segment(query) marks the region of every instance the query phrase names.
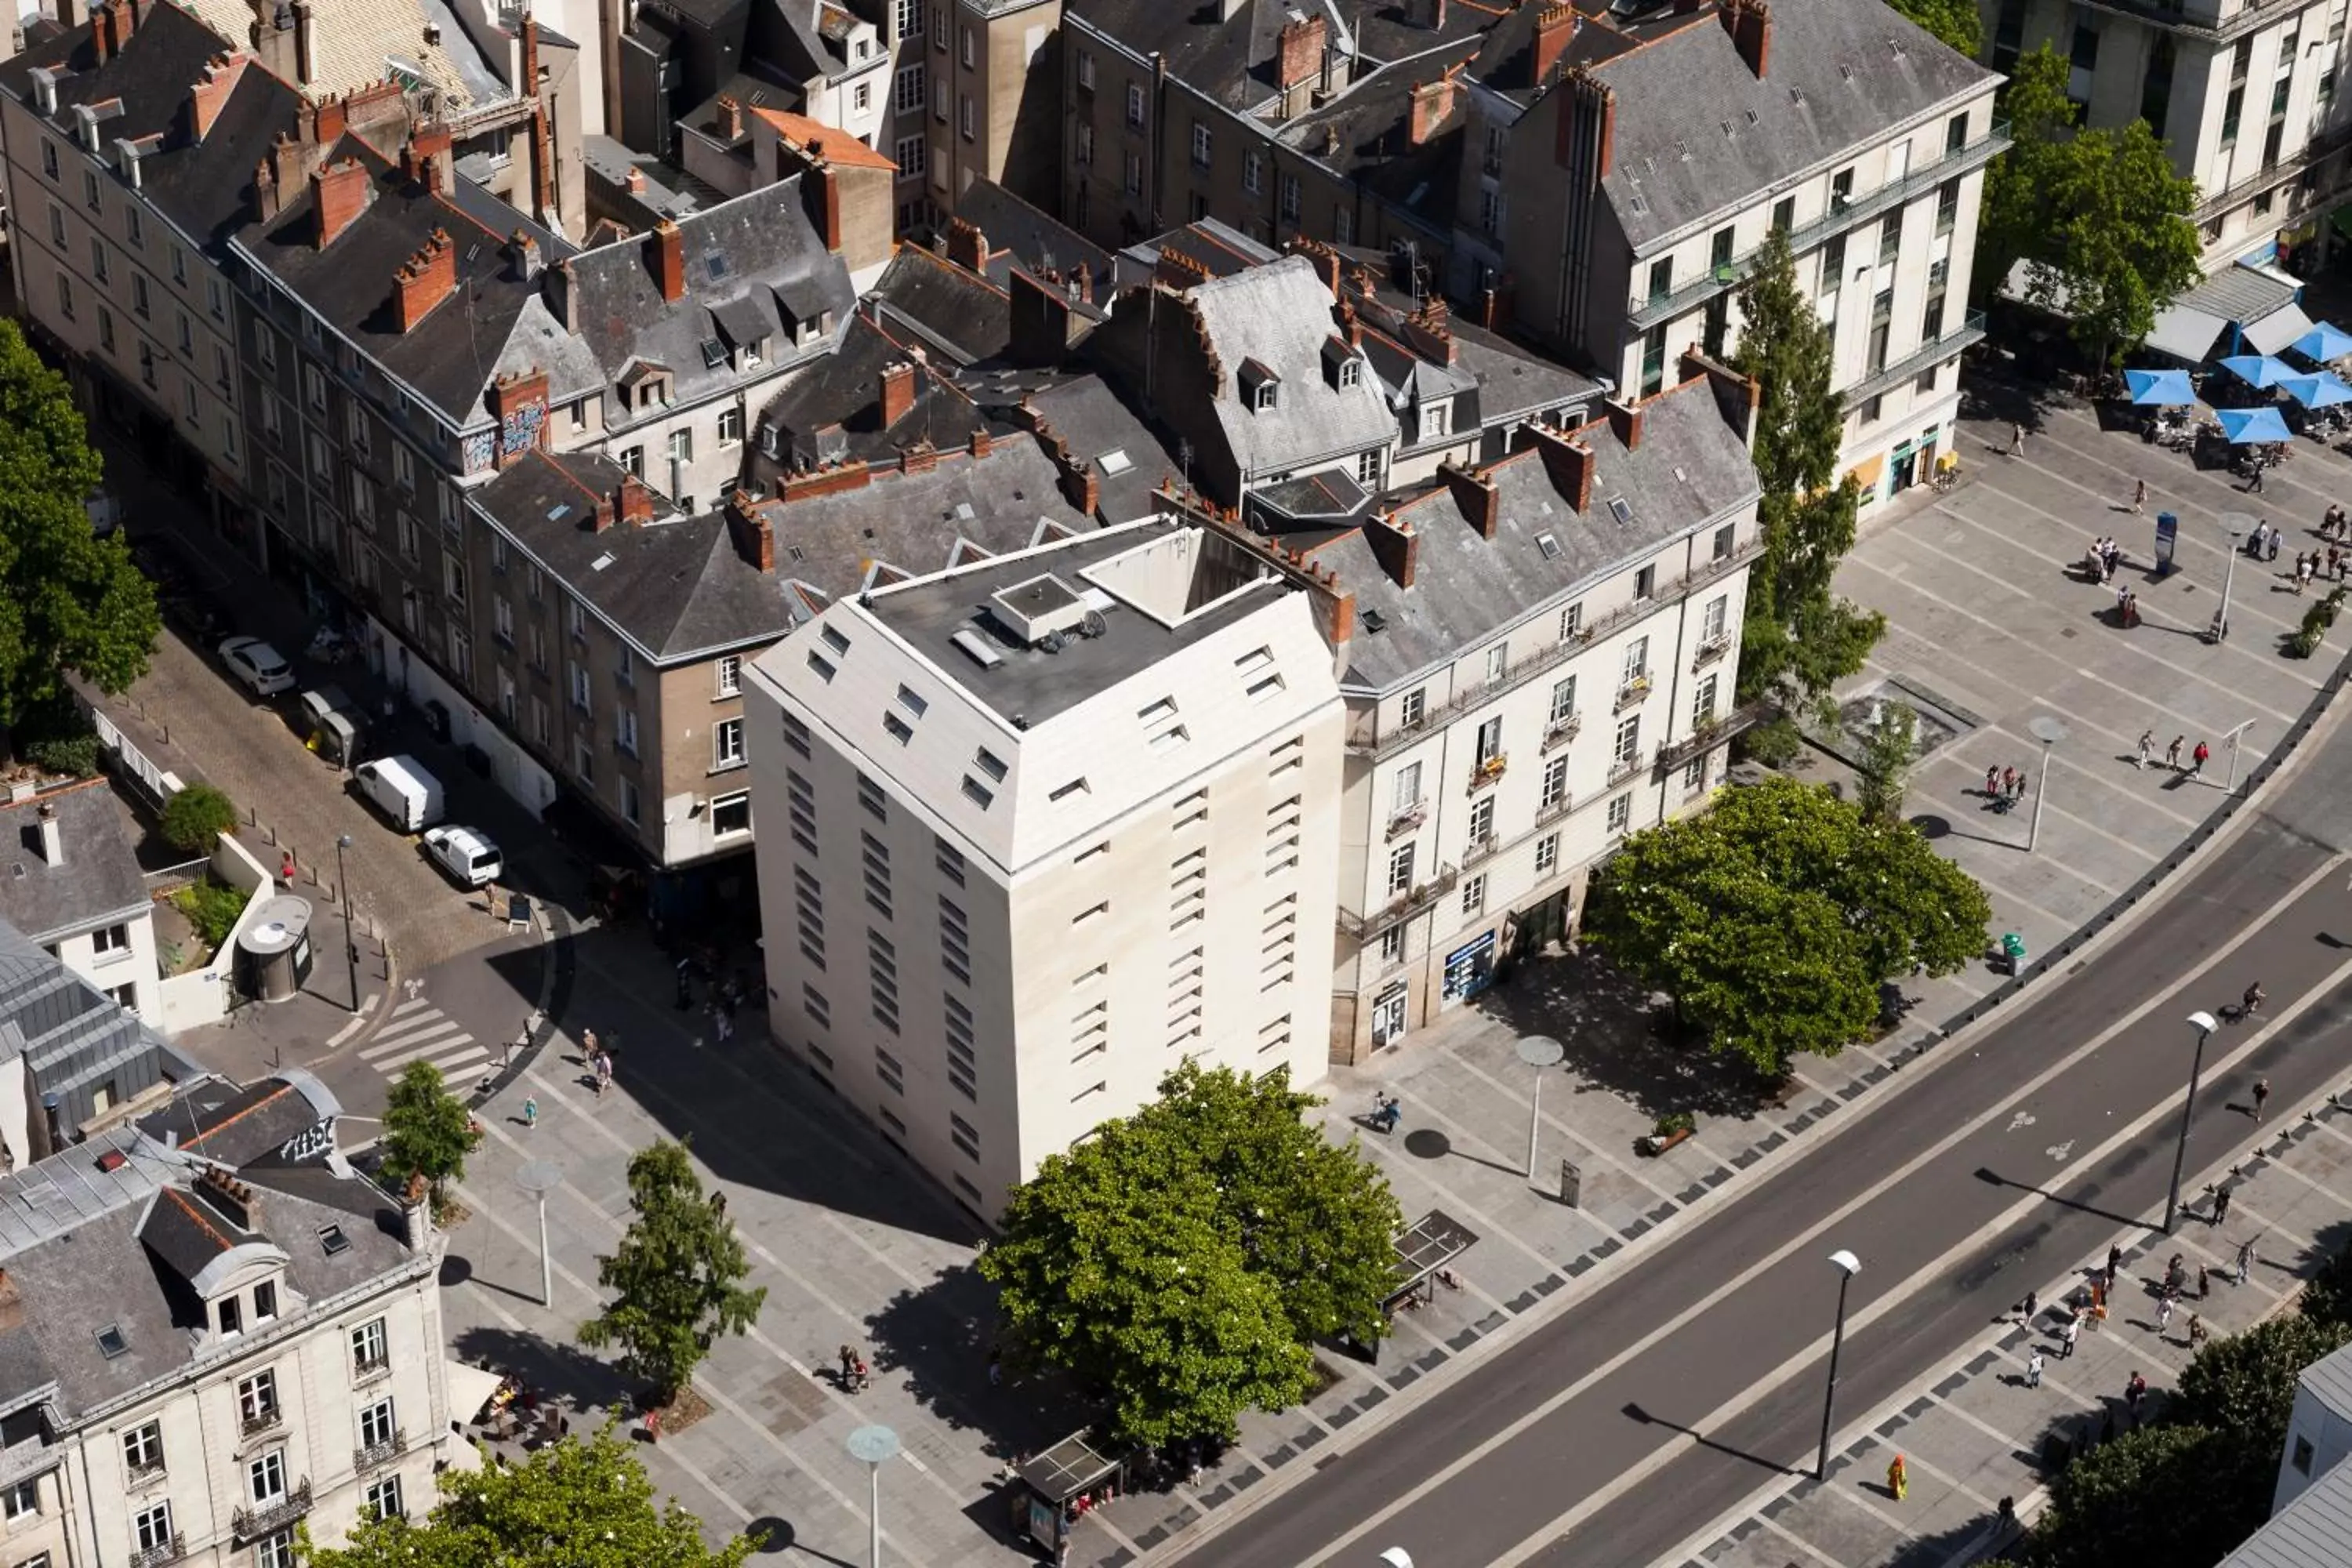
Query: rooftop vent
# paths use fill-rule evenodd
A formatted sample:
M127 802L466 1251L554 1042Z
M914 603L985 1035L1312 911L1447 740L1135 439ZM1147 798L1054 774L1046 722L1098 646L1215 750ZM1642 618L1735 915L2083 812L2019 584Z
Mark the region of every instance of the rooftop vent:
M1003 663L1003 658L976 630L967 627L952 633L950 642L983 669L994 669Z
M1381 610L1373 609L1365 611L1361 618L1367 632L1376 634L1384 630L1387 623L1386 616Z
M990 595L990 613L1022 643L1036 647L1060 632L1075 629L1084 619L1087 609L1081 595L1056 575L1048 574L1029 579Z

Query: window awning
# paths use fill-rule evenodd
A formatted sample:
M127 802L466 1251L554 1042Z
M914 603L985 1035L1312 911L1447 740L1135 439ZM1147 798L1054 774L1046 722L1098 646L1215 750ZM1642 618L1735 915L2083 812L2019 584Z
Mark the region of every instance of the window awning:
M1885 452L1873 456L1852 468L1849 475L1864 491L1870 491L1875 489L1882 476L1887 459Z
M2258 321L2244 326L2244 336L2249 346L2259 354L2273 354L2304 335L2313 326L2311 321L2296 304L2288 302Z
M2145 346L2148 349L2191 364L2200 364L2208 359L2228 324L2225 320L2192 307L2176 304L2158 314Z

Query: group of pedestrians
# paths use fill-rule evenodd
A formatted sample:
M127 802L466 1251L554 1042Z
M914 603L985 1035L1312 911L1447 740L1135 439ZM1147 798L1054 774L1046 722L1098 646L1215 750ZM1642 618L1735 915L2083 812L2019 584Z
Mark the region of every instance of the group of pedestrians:
M2331 544L2326 549L2324 560L2319 549L2296 553L2293 574L2294 591L2299 597L2312 582L2343 584L2352 573L2352 553Z
M2186 772L2191 778L2199 776L2210 755L2210 745L2200 740L2189 753L2189 765L2184 770L2182 763L2183 750L2187 743L2185 735L2176 735L2166 749L2164 763L2166 768L2177 773ZM2148 765L2154 752L2155 731L2145 730L2137 742L2135 766L2143 770Z
M2120 563L2122 552L2119 542L2111 536L2101 536L2095 539L2086 560L2086 567L2101 584L2110 583Z
M2028 785L2028 773L2013 766L1996 767L1988 765L1983 794L1992 801L1997 811L2006 811L2023 797Z
M592 1089L597 1100L601 1101L613 1079L613 1062L610 1044L601 1041L594 1028L583 1029L581 1038L582 1060L589 1070Z

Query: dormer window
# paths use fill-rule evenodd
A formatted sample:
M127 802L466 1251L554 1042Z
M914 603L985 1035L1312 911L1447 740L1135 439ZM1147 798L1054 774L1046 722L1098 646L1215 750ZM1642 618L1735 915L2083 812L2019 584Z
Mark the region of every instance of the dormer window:
M241 1300L236 1296L229 1296L218 1301L215 1306L218 1331L223 1339L233 1337L242 1332L243 1327Z
M743 345L740 351L741 367L747 369L758 367L763 361L767 340L761 337Z
M1341 387L1353 387L1360 384L1361 363L1354 358L1350 357L1342 361L1339 367L1339 381Z
M1245 405L1255 411L1271 411L1278 406L1279 377L1270 367L1252 357L1243 362L1240 371L1241 390Z
M1255 390L1253 396L1253 406L1259 411L1268 411L1276 407L1278 399L1278 383L1269 380L1259 384Z
M277 1289L274 1282L266 1280L255 1285L253 1295L253 1317L257 1325L275 1319L278 1314Z

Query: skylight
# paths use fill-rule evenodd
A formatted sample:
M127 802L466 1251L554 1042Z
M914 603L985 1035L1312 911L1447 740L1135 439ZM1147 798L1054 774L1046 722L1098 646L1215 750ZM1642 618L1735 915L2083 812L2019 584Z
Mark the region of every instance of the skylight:
M1633 520L1633 510L1624 497L1611 497L1607 504L1611 513L1621 527L1630 526Z
M102 1356L108 1360L116 1359L127 1353L129 1348L127 1339L118 1323L110 1323L97 1331L96 1339Z
M348 1249L351 1244L349 1239L339 1224L329 1224L319 1230L319 1237L325 1256L335 1256Z
M706 255L705 265L709 277L715 281L724 278L729 270L729 262L721 252L715 250Z
M1555 536L1548 531L1538 534L1536 542L1544 558L1549 560L1557 558L1560 552L1560 547Z

